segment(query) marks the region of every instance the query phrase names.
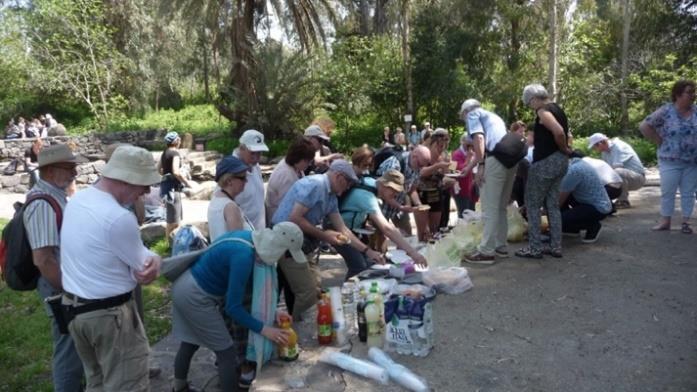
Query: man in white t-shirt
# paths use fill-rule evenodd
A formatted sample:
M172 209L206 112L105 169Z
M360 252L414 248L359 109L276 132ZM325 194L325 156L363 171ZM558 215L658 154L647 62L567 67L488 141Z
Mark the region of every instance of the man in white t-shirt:
M151 185L160 182L160 176L151 153L144 149L126 145L117 148L103 170L103 176L95 185L77 193L66 207L62 228L60 249L62 281L64 290L64 303L71 306L75 317L69 325L69 331L84 366L88 390L131 391L149 391L148 366L148 340L131 294L137 283L148 284L158 276L162 259L143 245L135 215L125 208L142 195L148 193Z
M644 186L646 181L645 174L645 169L640 159L632 146L618 138L609 139L604 133L595 133L589 137L589 142L588 147L596 151L600 152L602 160L609 164L622 179L622 191L614 205L617 209L624 208L630 208L631 206L628 200L628 192L639 189Z
M268 147L264 142L264 136L261 132L251 129L244 132L239 140L239 147L233 152L233 156L237 157L250 167L247 177L247 182L242 192L236 196L234 200L254 226L255 230L260 230L266 227L264 196L264 185L261 170L259 163L262 153L270 151Z

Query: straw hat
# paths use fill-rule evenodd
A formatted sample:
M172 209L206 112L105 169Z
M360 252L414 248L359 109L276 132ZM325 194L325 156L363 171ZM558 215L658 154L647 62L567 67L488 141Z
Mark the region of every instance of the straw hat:
M377 179L377 183L378 182L384 185L393 189L398 192L404 192L404 176L400 171L396 170L387 170L381 177Z
M105 166L102 173L104 177L119 180L134 185L148 186L161 182L161 177L158 172L156 164L151 153L143 148L127 145L117 147L107 164Z

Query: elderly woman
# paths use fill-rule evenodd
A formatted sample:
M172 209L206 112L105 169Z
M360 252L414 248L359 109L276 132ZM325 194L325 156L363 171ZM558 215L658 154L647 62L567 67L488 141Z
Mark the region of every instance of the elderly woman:
M316 147L308 137L299 137L290 145L284 158L275 167L269 179L266 192L265 206L266 210L266 220L269 224L283 197L294 183L304 176L304 172L309 166L315 157Z
M430 165L421 169L419 181L417 188L419 191L419 198L423 204L426 204L431 208L427 211L417 211L414 213L419 241L428 241L433 233L437 233L441 222L441 213L449 214L449 209L444 208L444 198L447 197L449 202L449 195L445 189L443 183L444 173L448 170L450 163L447 159L446 150L449 140L448 131L442 128L437 128L429 138L425 139L424 144L430 151L431 160Z
M652 230L669 230L671 225L671 218L674 211L676 190L680 188L682 220L681 232L689 235L693 232L689 222L695 203L695 191L697 187L697 108L694 103L695 99L695 82L690 80L680 80L674 84L671 94L672 103L667 103L646 118L641 125L640 129L644 136L658 146L657 152L661 182L661 218L658 224Z
M210 240L214 241L226 232L238 230L255 230L252 223L234 200L235 197L243 191L246 183L249 166L237 157L231 156L226 156L217 163L216 168L215 180L218 186L212 197L208 207L207 214Z
M181 342L174 364L174 391L190 391L187 378L192 357L201 345L216 353L221 391L237 391L239 386L251 384L254 377L254 370L241 374L236 346L246 346L246 360L256 364L256 369L271 358L274 349L273 344L287 344L288 332L271 326L282 317L290 317L286 312L276 309L278 292L277 287L276 264L287 251L297 263L303 263L307 261L301 249L303 240L302 232L298 226L290 222L281 222L272 229L267 228L255 231L236 231L225 233L204 252L193 266L174 282L172 289L173 334ZM222 306L227 315L240 325L249 330L249 343L245 340L246 334L235 333L235 342L227 329L223 316L217 309ZM252 298L250 310L243 305L246 296Z
M529 228L529 246L515 252L516 256L528 258L542 258L543 249L541 239L540 225L541 219L541 207L546 207L550 228L550 247L544 251L555 257L562 257L561 248L562 221L559 205L560 185L568 167L568 155L572 152L568 146L567 140L568 132L568 119L560 106L550 100L549 94L543 86L538 84L532 84L525 87L523 91L523 102L535 111L533 160L529 169L525 192L525 201L527 212ZM586 235L596 237L598 233L587 233Z

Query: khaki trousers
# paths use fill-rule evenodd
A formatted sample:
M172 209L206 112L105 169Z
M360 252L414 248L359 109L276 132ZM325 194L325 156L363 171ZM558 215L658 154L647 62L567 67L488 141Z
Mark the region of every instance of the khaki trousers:
M308 263L298 263L293 259L288 257L284 257L279 261L279 265L291 290L295 296L295 300L293 308L288 310L296 320L300 320L302 314L316 304L319 296L321 283L318 264L314 252L306 255Z
M483 230L482 239L479 246L479 252L486 255L494 255L496 248L507 245L507 206L510 199L516 171L517 165L509 169L502 164L494 157L491 156L486 158L485 165L484 182L481 192L481 199L484 226Z
M614 168L615 172L621 177L622 181L621 193L619 197L618 196L618 201L628 201L628 192L630 191L637 190L644 186L646 180L644 175L638 173L628 169L622 168Z

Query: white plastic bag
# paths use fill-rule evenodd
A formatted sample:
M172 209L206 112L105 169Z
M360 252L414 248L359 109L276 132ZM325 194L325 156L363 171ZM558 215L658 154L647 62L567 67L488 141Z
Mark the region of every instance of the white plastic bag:
M431 267L429 270L422 273L423 283L434 288L439 292L450 294L459 294L471 289L473 285L466 268L462 267L450 267L446 268L436 267Z
M508 228L507 237L508 241L513 242L519 242L523 241L525 233L527 232L527 223L519 211L516 205L512 204L507 207L507 218Z

